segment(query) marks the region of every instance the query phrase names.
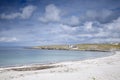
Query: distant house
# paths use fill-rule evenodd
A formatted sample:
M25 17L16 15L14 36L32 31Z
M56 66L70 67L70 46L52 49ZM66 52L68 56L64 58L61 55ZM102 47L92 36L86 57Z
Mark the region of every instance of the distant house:
M120 43L114 43L114 45L119 45Z
M75 45L69 45L69 48L72 49L77 49L79 48Z
M115 42L117 43L112 43L110 44L116 45L120 45L120 43Z

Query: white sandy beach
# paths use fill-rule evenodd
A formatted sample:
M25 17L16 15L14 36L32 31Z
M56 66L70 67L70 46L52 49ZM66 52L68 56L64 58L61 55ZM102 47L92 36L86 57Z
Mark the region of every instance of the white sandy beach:
M120 51L116 51L116 54L115 54L111 56L100 58L88 60L81 61L65 62L53 64L50 64L50 66L56 66L58 67L45 69L40 70L24 71L6 70L9 69L14 69L12 68L0 68L0 80L120 80Z

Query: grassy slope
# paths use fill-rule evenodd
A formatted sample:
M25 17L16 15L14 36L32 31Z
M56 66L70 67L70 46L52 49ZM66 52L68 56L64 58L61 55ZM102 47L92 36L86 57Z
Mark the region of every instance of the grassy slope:
M120 45L108 44L77 44L78 48L78 49L83 50L81 49L86 50L119 50L120 49Z

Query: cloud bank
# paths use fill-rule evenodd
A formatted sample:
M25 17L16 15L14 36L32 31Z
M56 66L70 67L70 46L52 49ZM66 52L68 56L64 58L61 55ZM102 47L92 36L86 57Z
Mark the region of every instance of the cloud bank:
M24 19L28 19L30 16L31 18L31 16L35 10L36 8L36 7L32 5L27 5L29 6L24 7L21 12L16 12L8 14L2 13L0 16L1 19L13 19L17 18Z
M116 42L120 42L120 13L120 6L118 5L119 1L109 1L109 2L105 0L99 1L95 1L91 3L89 0L86 0L86 3L81 0L74 1L74 3L71 1L62 1L64 0L57 1L53 1L49 0L44 2L44 0L42 1L36 0L38 1L27 2L23 4L21 3L17 5L13 1L12 5L0 6L0 44L9 43L15 43L18 45L39 45L58 44L66 44L85 43L101 43ZM9 9L8 10L8 11L5 10ZM25 7L20 7L23 6Z
M59 21L60 20L60 16L61 10L58 8L53 4L50 4L46 6L44 15L42 16L44 17L40 17L39 20L43 22L48 22L51 21L49 22L54 21Z
M0 37L0 42L15 42L19 40L15 37Z

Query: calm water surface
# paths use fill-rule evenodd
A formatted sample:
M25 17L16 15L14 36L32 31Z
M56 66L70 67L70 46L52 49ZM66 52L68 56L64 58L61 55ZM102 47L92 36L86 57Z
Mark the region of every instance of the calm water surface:
M112 55L112 53L108 52L99 52L83 51L75 51L59 50L42 50L32 49L16 48L10 48L6 47L8 48L0 48L0 66L14 66L19 65L34 64L38 63L41 64L51 63L58 62L66 61L81 60L96 58L101 57Z

